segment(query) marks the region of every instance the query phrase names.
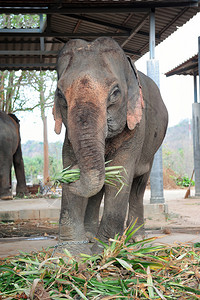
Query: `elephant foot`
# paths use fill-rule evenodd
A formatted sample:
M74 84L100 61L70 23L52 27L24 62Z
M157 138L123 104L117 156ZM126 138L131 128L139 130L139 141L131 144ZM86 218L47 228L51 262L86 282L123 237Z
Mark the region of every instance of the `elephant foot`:
M5 196L0 196L0 199L3 200L13 200L13 196L11 195L3 195Z
M92 246L91 250L93 255L94 254L98 254L102 253L104 249L103 245L97 242Z
M132 237L129 241L129 243L133 243L141 241L147 238L147 234L145 232L144 228L142 228L138 230Z
M95 241L95 237L94 233L93 233L89 231L87 231L86 234L86 236L88 240L90 243L94 243Z
M77 259L80 258L80 254L85 254L92 255L92 253L90 249L89 242L86 243L86 241L61 241L54 247L53 254L51 254L55 257L56 256L61 256L63 257L67 256L71 256Z

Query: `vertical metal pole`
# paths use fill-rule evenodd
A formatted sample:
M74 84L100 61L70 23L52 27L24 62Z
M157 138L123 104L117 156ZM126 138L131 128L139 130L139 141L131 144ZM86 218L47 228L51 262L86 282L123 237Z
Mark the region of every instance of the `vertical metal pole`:
M43 14L40 14L40 31L41 33L44 25ZM40 40L40 47L41 51L44 51L45 48L44 43L44 37L41 37Z
M192 76L194 77L194 103L195 103L199 102L197 100L197 76L196 75Z
M200 103L200 75L199 77L199 101L198 103L197 96L197 85L196 76L194 76L194 102L192 106L192 111L193 131L193 150L194 160L195 180L195 196L200 196ZM199 76L200 74L200 37L198 37L198 70Z
M149 27L150 25L149 41L149 46L150 56L150 60L153 59L155 59L155 9L152 9L150 15L150 22Z
M198 67L199 81L199 103L200 101L200 35L198 38Z
M162 155L162 148L161 146L155 155L152 168L150 176L151 194L150 202L151 204L158 203L165 203L165 200L163 194L163 176ZM151 10L150 17L150 29L149 42L150 58L147 62L147 74L160 88L159 73L159 63L155 58L155 10Z

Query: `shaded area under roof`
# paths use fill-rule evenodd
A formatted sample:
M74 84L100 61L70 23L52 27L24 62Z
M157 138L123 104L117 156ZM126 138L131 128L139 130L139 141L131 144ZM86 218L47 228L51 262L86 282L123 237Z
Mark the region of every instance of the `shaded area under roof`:
M194 75L194 76L198 75L198 53L187 60L171 70L165 73L166 76L168 77L174 75Z
M31 0L27 2L20 0L5 0L0 2L0 7L1 13L9 14L13 13L40 14L46 14L47 18L42 28L30 29L0 29L0 70L16 70L20 69L33 70L54 70L56 67L56 58L59 51L68 40L72 38L82 38L90 41L100 36L108 36L112 37L119 43L126 53L136 60L149 51L149 17L151 9L155 9L156 33L156 46L160 43L199 12L199 0L187 0L183 1L177 0L170 1L158 0L142 0L112 1L106 0L102 1L89 0L85 1L77 0L45 0Z

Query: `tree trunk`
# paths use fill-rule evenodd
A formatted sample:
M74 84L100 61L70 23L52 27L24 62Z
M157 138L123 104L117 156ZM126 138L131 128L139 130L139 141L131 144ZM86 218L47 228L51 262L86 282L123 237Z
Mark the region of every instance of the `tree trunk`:
M47 117L45 116L43 120L43 136L44 152L44 167L43 171L44 185L46 185L49 181L49 163L48 150L48 146L47 129Z
M43 123L43 151L44 159L43 178L43 184L46 185L49 181L49 163L48 146L47 127L47 118L45 115L45 106L44 87L44 81L42 73L40 71L40 102L41 112L41 116Z

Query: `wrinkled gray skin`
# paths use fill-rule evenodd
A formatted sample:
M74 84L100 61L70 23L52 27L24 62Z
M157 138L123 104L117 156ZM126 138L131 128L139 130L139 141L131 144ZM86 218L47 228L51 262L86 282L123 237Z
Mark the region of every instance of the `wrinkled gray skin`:
M138 72L139 80L134 64L129 60L116 42L112 38L101 37L90 43L79 39L69 41L64 47L60 53L57 66L58 80L54 106L55 130L59 135L63 121L66 128L66 134L63 149L63 162L64 168L70 165L74 168L79 167L81 173L80 178L77 182L63 185L62 203L60 219L60 241L86 241L88 236L95 236L105 242L117 233L122 234L127 210L129 206L127 225L138 217L137 225L143 224L143 196L151 168L154 155L163 141L168 123L168 116L166 108L163 102L158 88L153 81L142 73ZM104 185L105 174L104 161L113 160L109 165L119 165L124 166L127 172L127 186L115 197L117 190L109 185ZM91 253L88 244L70 243L64 246L74 253L84 252ZM104 209L103 216L99 226L99 207L104 194ZM91 250L95 252L101 251L96 242ZM143 97L141 95L140 86L141 84Z
M17 196L21 196L27 193L25 177L24 166L22 155L21 146L19 127L19 121L14 114L7 114L4 112L0 111L0 199L4 200L8 200L12 199L11 172L12 162L14 166L17 181L16 192Z

